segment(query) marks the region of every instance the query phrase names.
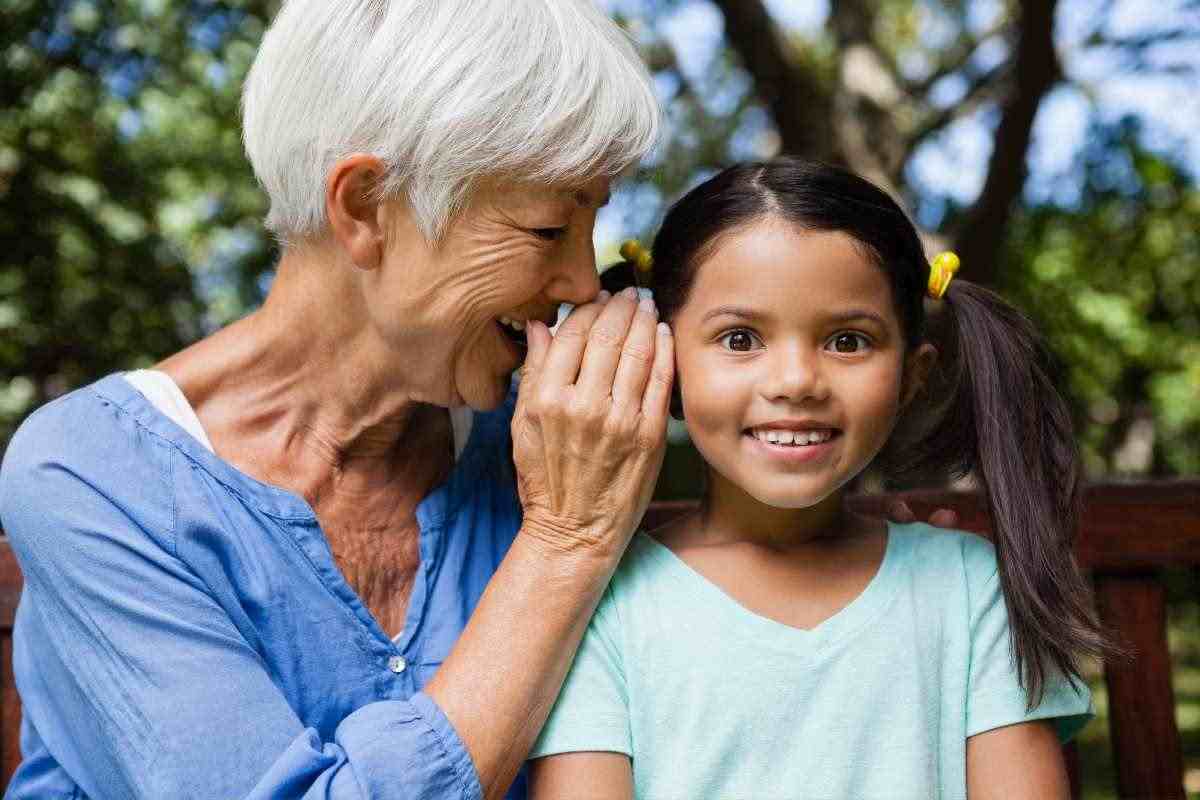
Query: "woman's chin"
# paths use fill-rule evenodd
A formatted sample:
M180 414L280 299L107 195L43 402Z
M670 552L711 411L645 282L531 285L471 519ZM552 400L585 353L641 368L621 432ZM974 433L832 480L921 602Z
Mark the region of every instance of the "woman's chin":
M501 406L508 395L512 380L512 373L507 373L497 377L493 372L491 375L480 374L470 382L461 382L453 388L453 400L451 407L468 407L476 411L484 412L493 410Z

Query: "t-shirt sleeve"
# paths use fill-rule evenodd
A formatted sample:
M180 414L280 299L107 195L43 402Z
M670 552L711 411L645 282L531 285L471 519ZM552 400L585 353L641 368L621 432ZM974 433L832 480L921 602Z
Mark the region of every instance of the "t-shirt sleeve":
M967 737L1007 725L1036 720L1052 721L1060 741L1065 743L1074 737L1094 715L1090 691L1086 685L1048 668L1043 699L1033 710L1027 710L1028 694L1021 688L1012 652L1007 611L992 557L992 573L972 592L971 637L971 655L967 696Z
M617 752L632 756L627 686L621 650L619 622L611 584L590 622L570 671L548 720L530 754L531 759L560 753L590 751Z

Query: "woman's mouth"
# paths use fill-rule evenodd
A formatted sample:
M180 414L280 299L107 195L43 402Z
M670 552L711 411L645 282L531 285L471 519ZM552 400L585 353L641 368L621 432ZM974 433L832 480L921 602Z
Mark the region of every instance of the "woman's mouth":
M502 316L495 322L505 337L511 342L521 348L527 349L528 344L525 331L526 325L526 320L511 318L507 316Z

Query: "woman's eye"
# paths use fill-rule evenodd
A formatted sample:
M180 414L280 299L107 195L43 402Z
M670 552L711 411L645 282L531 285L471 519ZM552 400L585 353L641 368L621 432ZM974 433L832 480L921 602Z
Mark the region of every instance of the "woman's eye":
M828 345L835 352L847 354L862 352L870 347L870 342L866 337L861 334L853 333L840 333L832 337Z
M724 335L722 339L726 344L727 349L737 352L746 352L752 349L755 343L753 334L748 331L742 330L735 330Z
M555 241L559 239L565 234L566 228L564 227L558 228L551 227L547 228L536 228L531 231L539 238L549 241Z

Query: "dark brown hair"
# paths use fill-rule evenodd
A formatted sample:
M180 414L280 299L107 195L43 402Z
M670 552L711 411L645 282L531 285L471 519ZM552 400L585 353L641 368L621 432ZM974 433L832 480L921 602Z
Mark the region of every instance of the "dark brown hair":
M986 496L1018 673L1032 708L1041 702L1049 667L1080 679L1080 657L1114 654L1095 618L1088 585L1074 560L1072 545L1079 515L1080 464L1067 406L1054 386L1051 355L1028 320L993 292L960 279L954 280L927 329L925 302L929 265L917 232L904 212L887 193L855 174L829 165L791 158L732 166L690 191L669 210L654 244L653 286L661 317L670 322L687 300L697 269L726 233L771 215L810 230L842 232L854 238L888 276L908 348L930 340L939 350L938 366L921 396L909 405L876 463L890 479L973 475ZM615 289L632 270L623 264L603 282Z

